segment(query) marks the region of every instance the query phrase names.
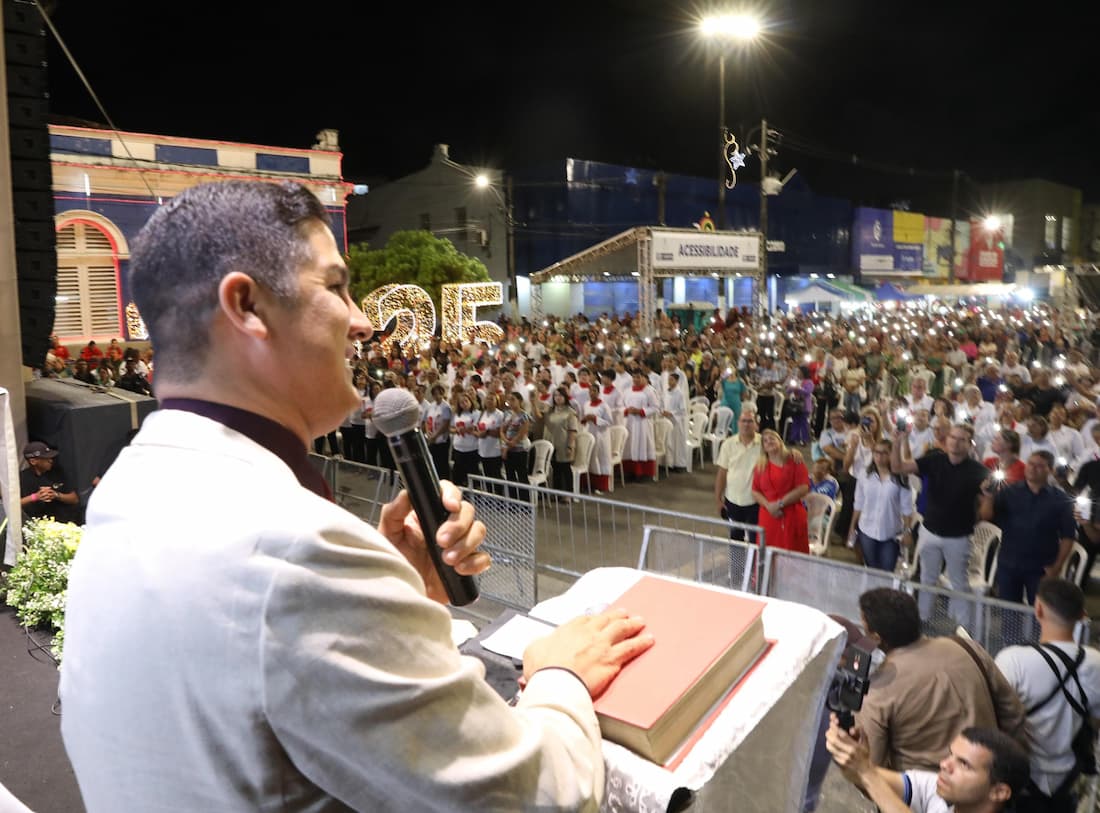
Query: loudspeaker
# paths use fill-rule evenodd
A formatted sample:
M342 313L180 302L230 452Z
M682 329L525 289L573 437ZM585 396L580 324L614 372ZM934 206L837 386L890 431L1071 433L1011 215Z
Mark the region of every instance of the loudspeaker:
M47 121L49 109L45 30L41 16L34 4L17 0L3 0L3 28L14 217L15 247L23 362L25 366L40 367L49 348L56 312L57 262L53 196Z

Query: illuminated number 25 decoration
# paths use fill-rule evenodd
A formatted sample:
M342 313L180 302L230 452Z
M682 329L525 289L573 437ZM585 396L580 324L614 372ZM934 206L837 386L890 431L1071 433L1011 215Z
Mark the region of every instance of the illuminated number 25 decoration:
M441 286L441 303L443 315L442 326L442 338L446 341L484 341L490 344L498 344L504 339L504 332L498 325L487 321L476 321L476 310L477 306L493 306L503 304L502 284L495 282L448 284Z
M390 284L374 290L363 299L361 305L364 312L376 328L384 328L391 320L396 318L394 329L381 343L383 352L388 355L394 343L398 343L404 353L408 354L420 350L420 342L427 342L434 335L436 324L435 307L426 291L418 286L405 284Z
M418 286L406 284L389 284L374 290L362 300L361 307L376 329L383 328L396 317L395 327L381 344L387 355L396 341L405 353L415 352L435 334L436 312L428 292ZM499 306L503 303L501 284L496 282L449 284L441 286L442 322L442 337L444 341L483 341L491 345L502 343L505 332L497 325L488 321L477 321L477 307ZM128 332L131 340L148 338L148 334L136 306L131 301L125 309Z

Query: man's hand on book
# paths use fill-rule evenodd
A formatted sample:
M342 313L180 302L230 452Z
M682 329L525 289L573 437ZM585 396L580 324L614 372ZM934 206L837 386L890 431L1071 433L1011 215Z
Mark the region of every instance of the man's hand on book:
M529 679L538 670L548 668L563 668L571 671L584 682L593 698L598 697L607 687L625 664L652 646L653 636L641 634L646 624L641 617L631 616L623 609L612 609L596 615L579 617L559 627L552 633L531 643L524 653L524 678Z

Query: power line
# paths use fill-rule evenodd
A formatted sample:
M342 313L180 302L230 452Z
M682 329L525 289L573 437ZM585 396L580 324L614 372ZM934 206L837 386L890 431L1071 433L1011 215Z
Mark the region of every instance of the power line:
M33 0L34 4L53 36L108 125L118 138L130 160L137 163L126 141L108 113L83 71L70 51L46 11L38 0ZM144 173L139 170L139 174L151 197L156 199L157 197Z

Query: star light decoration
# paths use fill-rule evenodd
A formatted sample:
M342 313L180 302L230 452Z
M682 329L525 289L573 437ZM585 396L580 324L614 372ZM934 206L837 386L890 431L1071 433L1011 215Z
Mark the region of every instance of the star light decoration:
M725 134L725 144L723 150L724 158L729 169L729 177L725 180L726 189L733 189L736 184L736 170L745 166L745 154L739 151L739 146L734 134L727 130Z

